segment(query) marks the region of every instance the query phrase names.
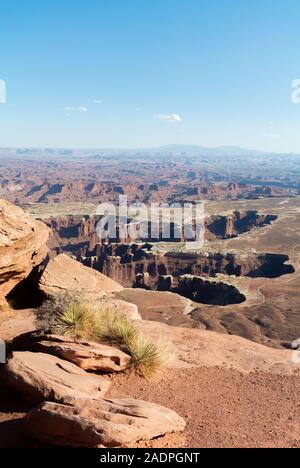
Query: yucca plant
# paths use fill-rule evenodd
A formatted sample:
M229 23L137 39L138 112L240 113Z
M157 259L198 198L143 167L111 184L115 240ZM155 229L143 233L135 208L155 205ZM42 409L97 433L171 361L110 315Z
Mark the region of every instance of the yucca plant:
M77 340L88 340L100 342L107 342L118 347L128 354L132 357L131 370L145 378L151 378L166 362L166 354L162 347L158 344L154 344L144 338L136 326L124 315L120 313L108 304L103 303L93 304L82 293L74 292L60 294L44 303L41 308L37 310L37 321L40 329L47 333L57 334Z
M164 365L164 360L162 352L156 344L150 342L141 336L138 336L132 344L128 350L132 358L132 367L136 373L145 378L149 379L161 369Z
M74 301L74 303L68 306L60 313L56 315L54 324L52 328L53 333L69 337L75 339L91 339L93 336L93 318L94 314L90 308L88 304L84 304Z
M107 332L107 339L113 343L125 350L123 351L128 351L132 347L134 343L137 339L139 332L137 328L124 316L120 314L115 313L112 318L108 323Z
M137 327L123 315L112 311L107 312L104 315L105 319L104 320L107 326L106 339L111 343L116 345L132 357L132 361L131 370L146 378L152 377L165 363L165 353L162 346L151 343L143 337Z

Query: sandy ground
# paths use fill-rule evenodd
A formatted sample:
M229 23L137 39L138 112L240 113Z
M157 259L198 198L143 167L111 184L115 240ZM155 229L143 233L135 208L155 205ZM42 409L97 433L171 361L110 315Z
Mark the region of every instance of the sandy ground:
M165 440L156 441L153 445L184 446L193 448L207 447L300 447L300 398L298 390L300 382L300 376L289 377L262 373L243 374L237 371L218 368L203 368L178 371L174 370L165 377L149 384L137 377L133 376L128 379L120 376L116 378L112 393L113 396L128 395L168 406L181 414L187 420L187 429L182 436L175 435Z

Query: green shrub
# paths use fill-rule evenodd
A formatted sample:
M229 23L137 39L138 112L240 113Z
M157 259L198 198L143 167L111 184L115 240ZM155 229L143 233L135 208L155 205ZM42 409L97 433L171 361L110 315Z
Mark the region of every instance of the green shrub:
M155 374L165 365L166 361L166 357L161 349L157 345L150 342L143 337L138 335L135 341L133 342L127 352L132 356L132 366L136 373L145 378L151 378Z
M53 328L53 333L75 339L91 339L93 336L93 315L89 309L88 305L83 304L74 302L73 304L68 306L65 310L57 315Z
M62 293L44 302L37 312L37 320L38 328L47 333L62 335L77 340L87 340L99 342L105 342L118 347L132 357L131 370L146 378L152 377L166 362L166 353L161 347L146 340L135 325L127 319L125 315L119 313L109 305L99 303L93 304L81 293Z

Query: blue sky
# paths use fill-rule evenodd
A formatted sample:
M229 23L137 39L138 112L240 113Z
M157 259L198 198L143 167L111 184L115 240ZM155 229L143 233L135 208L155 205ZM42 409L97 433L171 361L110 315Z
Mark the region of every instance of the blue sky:
M0 146L126 147L148 147L172 143L207 145L236 145L272 151L300 152L299 124L300 120L300 106L291 102L291 83L300 76L299 46L300 42L300 0L116 0L55 0L44 2L37 0L2 0L0 8L0 79L5 80L7 87L7 103L0 105Z

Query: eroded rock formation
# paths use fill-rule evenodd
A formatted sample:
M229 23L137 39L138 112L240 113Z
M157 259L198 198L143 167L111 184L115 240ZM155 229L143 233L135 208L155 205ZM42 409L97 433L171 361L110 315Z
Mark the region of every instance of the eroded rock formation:
M171 410L155 404L131 399L113 399L109 400L81 400L73 401L73 406L68 406L47 402L29 412L26 422L26 429L29 436L45 443L68 447L100 448L107 447L125 447L142 440L149 440L172 432L183 431L186 425L184 420Z
M29 276L33 269L37 266L41 264L46 257L48 252L46 245L50 232L46 225L38 221L33 220L30 215L20 208L12 205L4 200L0 200L0 301L4 302L4 298L11 292L16 285Z
M85 341L74 340L66 337L54 335L46 335L35 333L31 333L20 337L13 344L14 350L19 351L24 351L26 350L41 353L49 354L73 363L82 369L86 371L109 373L121 372L127 369L130 365L131 361L131 357L117 348L101 343L93 343Z
M172 290L179 293L184 296L191 299L196 302L205 304L225 306L232 304L239 304L246 301L246 297L235 287L220 281L218 282L195 276L185 275L178 278L178 286Z
M91 295L95 298L100 298L110 293L122 290L122 287L109 278L94 270L86 267L66 255L62 254L51 260L43 271L38 284L40 290L47 296L55 295L63 291L81 291L87 295Z
M63 250L79 255L83 255L92 252L100 241L96 232L97 227L100 217L94 216L58 216L60 217L44 219L43 220L52 230L56 236L56 241L55 248L59 247ZM205 240L209 241L232 238L256 228L260 228L269 225L277 219L277 216L272 215L260 214L256 211L252 211L242 212L236 211L231 213L223 215L214 215L205 218ZM160 240L167 241L184 242L187 240L183 232L178 238L178 230L171 222L170 233L167 238L164 233L164 227L160 225L160 237L156 239L151 238L151 224L147 225L145 229L149 235L140 239L145 242L151 239L152 243ZM110 239L110 243L130 243L136 240L129 237L126 240Z
M294 160L284 155L284 162L269 155L261 156L255 162L255 158L238 158L238 164L235 157L220 158L216 155L208 160L201 152L195 157L171 152L168 156L154 152L146 156L143 152L138 156L134 157L114 152L108 158L91 154L87 157L80 151L56 151L39 149L38 152L34 150L15 150L0 150L3 158L0 162L0 195L12 202L23 205L34 203L90 202L94 203L111 202L115 203L120 195L126 194L130 203L138 201L143 203L160 202L173 202L190 201L196 198L204 200L230 200L266 198L284 196L299 192L298 176L298 167ZM263 169L257 174L257 166Z
M219 274L239 276L256 276L275 277L294 272L293 266L287 264L289 257L284 255L210 251L206 247L201 253L182 253L177 251L164 253L157 253L153 247L153 243L126 243L111 239L106 243L97 242L96 228L99 218L91 217L66 216L61 218L45 220L60 240L61 249L76 254L78 260L87 266L99 271L120 284L126 288L142 288L152 290L173 291L200 302L200 298L204 303L224 305L243 302L245 298L239 291L223 282L221 283L205 281L205 278L215 277ZM267 226L278 219L275 215L262 215L255 211L240 212L236 211L225 215L206 217L205 222L205 239L210 242L219 239L230 239L253 229ZM178 278L188 275L201 278L189 280L189 287L183 287L184 282ZM199 291L194 288L197 283Z
M170 252L158 254L153 251L151 244L110 244L97 247L95 251L96 255L81 258L84 264L100 271L125 287L140 287L148 289L169 290L177 288L179 276L189 275L207 278L215 277L219 274L230 276L268 277L272 278L295 272L294 268L287 263L289 259L288 255L272 254L260 254L253 252L244 254L237 252L225 252L211 251L204 249L199 253Z
M18 393L26 400L34 404L38 404L46 400L63 403L67 397L80 398L100 398L104 396L110 388L111 382L101 376L89 374L74 364L58 358L49 354L28 352L14 352L6 364L1 370L1 380L4 384L9 386L12 390Z

